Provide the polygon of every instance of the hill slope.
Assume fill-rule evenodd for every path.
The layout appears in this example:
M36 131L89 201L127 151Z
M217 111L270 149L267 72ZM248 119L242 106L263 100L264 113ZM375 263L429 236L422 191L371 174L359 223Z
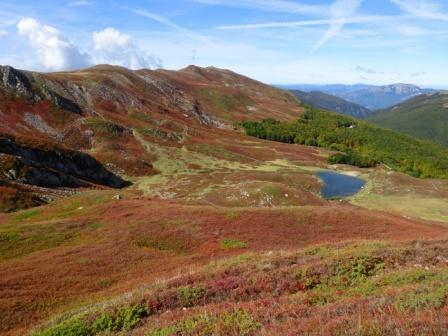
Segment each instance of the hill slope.
M388 158L409 159L414 167L434 168L435 147L414 150L424 142L389 131L376 132L378 128L327 112L310 113L293 95L223 69L190 67L179 71L132 71L119 67L101 66L78 71L46 74L2 68L0 110L0 149L8 152L0 177L0 199L18 207L41 206L0 215L0 334L7 336L116 335L296 335L298 329L310 334L344 332L349 335L368 334L421 334L425 332L446 333L446 256L448 233L448 179L419 179L382 166L364 168L328 162L338 151L353 147L362 155L371 154L369 144ZM284 125L308 124L309 145L330 143L324 147L268 141L245 135L237 123L274 118ZM321 195L322 182L316 175L321 169L361 177L367 184L356 196L341 200L326 200ZM25 174L38 169L51 173L67 174L88 186L41 186ZM105 182L126 180L133 184L118 190L86 179L96 174L107 177ZM372 137L387 133L387 143L396 135L400 140L392 150ZM355 133L359 136L339 142L327 136ZM428 153L432 155L430 165L425 167Z
M429 140L443 145L448 146L448 95L441 93L429 95L422 95L409 100L405 102L385 110L381 110L369 116L368 120L373 123L420 138Z
M366 118L371 112L370 110L362 106L348 101L333 95L328 94L323 92L317 91L306 92L297 90L291 90L292 93L304 103L310 105L314 107L331 111L357 118Z
M124 68L102 65L80 71L44 74L17 70L11 67L0 67L0 113L2 120L0 127L0 139L14 139L14 144L8 151L4 145L0 146L1 163L0 167L3 195L9 195L1 199L0 209L7 211L41 203L58 195L51 187L83 188L90 186L86 182L111 186L122 186L117 182L105 181L103 170L107 167L111 174L134 177L153 175L165 168L156 169L153 164L161 152L156 147L168 148L195 147L199 143L206 147L207 139L214 141L210 133L211 129L231 130L239 120L251 119L255 120L273 116L282 120L292 120L303 112L293 95L229 71L212 68L189 67L178 72L162 70L156 71L132 71ZM63 151L79 157L94 157L79 162L86 170L83 174L74 165L74 160L64 159ZM47 165L54 152L61 158L58 164ZM22 148L27 148L29 153L42 153L25 159ZM12 159L15 163L14 174L11 173ZM94 161L99 163L87 171Z

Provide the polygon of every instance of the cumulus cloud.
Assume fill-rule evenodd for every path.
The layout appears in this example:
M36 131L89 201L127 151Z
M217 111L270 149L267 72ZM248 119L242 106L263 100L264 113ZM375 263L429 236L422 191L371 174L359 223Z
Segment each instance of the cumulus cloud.
M90 57L87 53L82 53L72 42L65 37L56 29L50 26L44 25L32 18L24 18L18 22L17 27L19 34L28 37L30 45L36 52L39 61L44 68L51 71L69 70L82 68L90 65Z
M109 53L115 53L127 48L132 47L132 41L130 36L122 33L114 28L107 28L98 32L94 32L93 35L94 49L98 51L103 51Z
M101 31L94 32L92 37L93 39L94 50L100 53L106 63L124 66L132 69L149 68L156 68L161 67L161 61L152 54L146 51L141 49L131 36L125 34L114 28L107 28Z

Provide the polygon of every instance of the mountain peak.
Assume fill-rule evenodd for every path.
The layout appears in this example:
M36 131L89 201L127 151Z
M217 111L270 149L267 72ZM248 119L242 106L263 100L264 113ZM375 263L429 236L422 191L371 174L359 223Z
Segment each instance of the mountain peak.
M224 69L212 66L202 67L194 65L190 65L186 67L180 70L180 71L203 75L206 74L233 74L237 74L227 69Z

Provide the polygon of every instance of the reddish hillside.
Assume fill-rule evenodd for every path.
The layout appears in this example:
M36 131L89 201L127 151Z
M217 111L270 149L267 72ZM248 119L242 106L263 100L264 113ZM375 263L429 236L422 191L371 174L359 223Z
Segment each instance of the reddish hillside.
M448 236L448 228L361 209L349 205L325 203L317 207L305 207L269 209L230 209L205 206L184 206L171 202L153 201L141 198L113 202L111 192L100 195L91 192L59 201L53 205L18 214L0 222L2 226L14 226L14 231L4 235L0 253L0 272L2 276L0 282L0 333L18 335L17 330L28 329L50 315L68 309L75 309L80 305L131 290L143 284L149 284L157 279L174 277L186 270L193 270L223 257L251 253L264 254L270 251L292 251L319 244L331 244L362 239L389 240L431 239Z
M421 180L382 168L360 169L349 166L328 166L326 149L267 141L247 136L236 127L239 120L272 118L289 121L300 115L303 109L297 100L287 93L226 70L192 67L177 71L135 71L104 65L79 71L47 74L18 71L9 67L0 67L0 209L12 213L0 215L0 335L23 335L40 326L57 326L35 336L86 335L295 335L298 328L308 334L331 334L332 330L347 331L347 335L414 334L424 330L441 335L446 329L446 306L440 283L446 280L446 242L433 242L448 237L446 195L448 184L445 180ZM321 169L337 170L366 179L366 186L355 198L330 201L320 197L321 182L314 173ZM433 329L430 318L441 321ZM415 293L420 300L416 303L410 299ZM426 286L410 288L409 282ZM380 201L390 203L387 209ZM29 210L14 211L40 205Z
M158 151L148 147L148 143L164 147L187 148L196 151L198 146L212 145L217 141L228 139L230 150L240 151L238 142L231 144L238 137L232 129L239 120L272 117L284 120L290 120L298 116L302 110L295 98L287 93L226 70L190 67L180 71L149 70L133 71L119 67L102 65L80 71L44 74L20 71L10 67L0 67L0 114L2 119L0 134L7 138L13 136L18 144L39 149L51 150L55 146L90 154L115 174L131 176L151 176L159 171L153 167L153 161L157 159ZM14 184L24 182L5 173L3 178ZM8 211L16 202L4 200L2 208ZM59 187L84 186L79 183L59 183ZM34 202L20 202L20 207ZM15 154L0 151L4 154ZM4 164L1 169L7 168Z

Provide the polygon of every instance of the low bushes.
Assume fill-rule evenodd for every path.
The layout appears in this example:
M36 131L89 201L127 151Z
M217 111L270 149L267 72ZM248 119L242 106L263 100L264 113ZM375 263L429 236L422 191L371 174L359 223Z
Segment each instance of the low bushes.
M56 326L43 331L34 332L32 336L94 336L106 332L110 332L129 331L139 324L142 318L148 315L147 308L141 304L126 307L116 312L102 312L100 315L93 319L89 319L89 317L76 317L68 320Z
M252 335L262 326L246 310L238 309L233 311L221 313L216 315L202 314L185 319L177 323L173 326L151 330L147 334L147 336L166 336L183 335L187 336L191 335L212 336L248 336Z

